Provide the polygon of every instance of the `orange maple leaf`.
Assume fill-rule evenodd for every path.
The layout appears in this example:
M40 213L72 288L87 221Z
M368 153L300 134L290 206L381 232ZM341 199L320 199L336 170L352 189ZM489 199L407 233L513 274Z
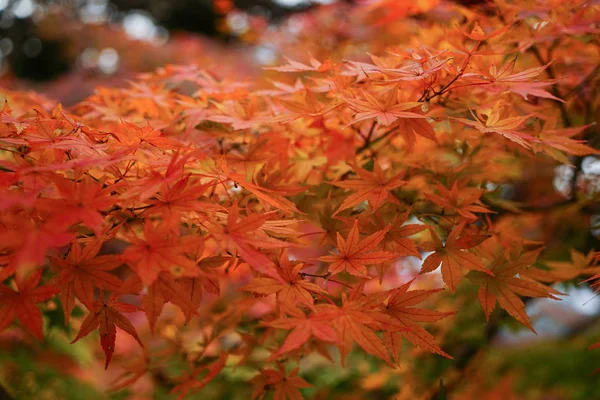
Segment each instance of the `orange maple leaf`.
M267 70L272 70L280 72L311 72L309 71L324 72L336 68L336 65L329 59L322 63L310 55L309 60L310 65L305 64L297 61L292 60L284 55L283 57L287 62L289 64L275 67L263 67Z
M387 179L379 163L374 162L373 173L357 166L354 169L360 178L346 181L330 182L330 184L340 187L352 190L356 190L356 192L346 198L334 214L334 216L344 210L355 206L367 200L374 211L381 206L386 199L391 198L392 202L396 202L390 195L390 191L403 185L407 182L401 179L404 173L397 174Z
M293 330L288 335L280 348L272 357L274 358L297 349L309 341L312 336L324 342L334 343L338 342L338 338L336 332L331 325L331 321L326 318L322 317L315 313L307 317L301 310L292 311L292 317L282 318L265 323L265 325L279 329Z
M489 236L483 236L461 235L465 227L466 223L463 221L452 230L449 235L444 245L435 232L431 230L433 242L424 243L419 246L427 251L434 251L424 261L422 266L421 273L427 273L436 269L441 265L441 269L443 281L450 289L453 294L461 276L461 266L471 270L476 270L493 276L494 274L486 268L481 259L466 250L478 245Z
M504 252L493 260L489 268L493 272L493 276L475 271L470 272L468 276L471 281L479 285L478 298L488 320L497 303L513 317L526 326L535 333L525 309L525 305L518 295L529 297L546 297L558 300L553 294L562 294L553 289L530 279L526 279L526 269L535 262L541 250L539 249L515 256Z
M271 278L253 278L251 282L241 289L263 296L276 293L278 301L284 308L293 307L302 304L314 310L314 301L311 292L315 293L326 293L325 290L313 283L306 280L301 276L300 271L306 267L303 263L295 262L290 262L287 249L284 249L279 259L277 268L282 280L282 281Z
M361 240L359 239L358 220L356 220L346 239L345 239L337 232L337 246L338 254L332 252L331 255L319 257L317 260L331 263L328 270L331 275L337 274L345 270L352 275L368 278L366 265L372 265L382 263L396 257L396 254L385 251L374 251L378 245L384 238L389 226Z
M401 324L410 329L400 332L384 332L383 335L384 342L388 347L392 353L397 363L400 349L402 337L406 338L410 343L423 349L443 356L452 359L452 357L442 350L436 342L434 336L425 330L419 323L424 322L433 322L454 314L456 312L442 312L431 310L415 308L413 306L424 301L433 294L438 292L443 289L421 290L408 290L413 280L396 289L391 290L389 299L386 300L382 306L383 312L395 319Z
M450 190L438 182L436 185L439 195L431 193L424 194L428 199L447 210L457 213L463 217L473 221L479 218L474 213L493 213L489 209L484 206L479 199L483 191L473 188L468 188L464 187L459 190L459 182L455 181Z
M341 95L340 98L352 108L356 113L354 117L346 126L365 120L374 119L381 125L388 126L400 118L423 119L428 117L412 111L407 111L423 105L418 102L409 102L397 103L398 90L396 86L389 90L387 97L381 102L373 95L365 91L361 91L363 99Z
M536 143L540 140L526 133L517 130L525 121L529 119L532 115L513 117L501 118L501 110L500 101L491 109L478 110L476 114L470 111L474 119L470 120L462 118L450 117L468 126L474 127L482 133L497 133L514 142L528 149L532 147L531 142Z
M313 317L331 321L339 339L337 345L340 350L342 365L344 365L346 357L355 341L364 351L381 359L391 366L393 365L385 345L376 333L377 331L392 332L401 332L411 329L399 323L393 318L381 311L380 306L383 300L390 295L384 291L363 296L363 290L366 280L362 280L359 284L355 286L349 294L342 293L342 307L331 304L318 304L318 313Z
M287 247L288 244L277 240L268 236L259 230L268 221L276 215L276 212L259 213L253 214L240 218L237 200L230 208L227 216L226 227L219 224L212 224L210 228L211 234L221 242L224 247L231 249L236 252L253 268L257 271L267 276L283 282L283 279L277 270L274 263L263 253L256 248L278 248Z

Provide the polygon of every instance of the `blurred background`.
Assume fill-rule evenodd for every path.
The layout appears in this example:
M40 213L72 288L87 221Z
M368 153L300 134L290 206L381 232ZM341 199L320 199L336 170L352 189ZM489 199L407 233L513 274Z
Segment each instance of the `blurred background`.
M239 75L252 73L253 68L272 63L276 58L275 50L264 46L249 48L259 36L277 24L288 15L320 5L333 3L334 0L105 0L0 0L0 84L16 89L31 89L45 93L67 104L72 104L86 97L97 84L108 85L117 84L139 72L151 71L162 65L194 62L214 64L214 59L209 59L205 54L216 54L224 47L247 59L246 71L238 71ZM218 68L235 69L222 60Z
M330 56L364 58L366 51L377 52L393 42L393 35L379 36L377 43L370 39L381 34L379 22L394 9L391 1L385 10L370 8L376 23L369 25L357 24L354 6L369 7L368 1L329 0L0 0L0 87L15 90L34 90L68 106L83 100L93 93L95 86L122 86L139 74L172 64L195 65L242 81L257 76L263 67L277 64L290 48L301 46L320 60ZM468 374L468 384L462 388L465 398L540 399L600 399L600 385L588 374L600 366L598 352L585 350L600 337L600 302L588 285L573 283L556 287L569 295L559 302L537 298L526 303L538 336L511 322L487 325L478 304L454 303L455 297L440 297L439 303L461 311L445 334L445 346L457 359L452 361L428 354L414 353L419 371L392 370L374 361L354 356L347 369L328 368L317 359L307 378L318 388L328 388L330 397L386 399L402 390L403 379L412 379L423 387L437 386L447 373ZM76 363L89 361L96 346L83 341L73 345L52 337L41 348L11 347L11 339L4 336L0 338L0 383L23 399L86 399L131 398L132 392L108 392L101 365L83 372ZM576 191L598 193L600 186L600 161L595 157L585 157L577 169L567 165L555 167L541 166L539 174L532 172L531 182L538 181L544 173L558 200L572 198ZM594 229L567 230L558 216L551 218L552 226L546 227L565 248L572 246L580 251L570 254L560 253L566 264L584 266L592 249L599 248L600 212L591 210ZM207 388L208 398L247 399L251 389L242 385L230 386L248 379L242 369L224 373ZM525 182L500 188L504 199L532 199L536 189ZM151 377L157 390L153 398L166 398L169 387L160 387L161 375ZM59 330L66 330L58 310L48 323ZM321 37L312 37L311 24L319 24ZM485 1L466 0L461 2L466 8ZM439 2L422 2L428 7ZM364 380L365 370L372 373Z

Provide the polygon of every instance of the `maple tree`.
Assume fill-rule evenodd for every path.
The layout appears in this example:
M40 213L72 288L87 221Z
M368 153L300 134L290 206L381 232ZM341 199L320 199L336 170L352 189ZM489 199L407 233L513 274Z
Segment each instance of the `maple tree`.
M598 135L598 3L583 1L495 1L469 8L447 1L398 2L379 0L356 6L334 5L306 14L315 31L308 29L278 65L268 67L252 81L243 81L194 66L168 66L140 76L125 88L98 88L93 96L69 108L37 95L1 89L0 141L0 331L22 331L41 341L50 331L43 314L60 307L71 343L80 342L97 330L105 367L123 369L113 388L127 388L177 359L181 365L178 376L160 376L180 399L197 392L233 368L251 369L252 398L302 399L314 385L301 374L301 360L315 354L346 367L351 354L360 353L397 371L404 367L406 353L459 360L449 386L456 387L470 357L445 344L448 328L461 317L460 303L479 303L490 334L511 317L534 332L526 307L527 298L559 299L563 294L554 284L585 281L598 290L600 257L593 251L592 214L599 213L600 190L581 175L584 157L598 155ZM333 12L346 12L372 34L351 39L332 54L318 38L339 29L326 24ZM569 193L558 193L540 171L560 166L573 167ZM571 243L553 235L563 225L587 232L585 242ZM407 384L397 398L436 398L438 386L421 392ZM140 346L121 350L131 338ZM142 361L127 365L130 352ZM352 23L346 22L344 35L352 35Z

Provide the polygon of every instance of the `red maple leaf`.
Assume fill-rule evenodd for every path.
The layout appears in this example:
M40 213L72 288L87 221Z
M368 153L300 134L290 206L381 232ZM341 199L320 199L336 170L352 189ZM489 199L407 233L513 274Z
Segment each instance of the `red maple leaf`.
M164 223L156 225L148 218L144 224L144 239L140 239L134 234L127 235L132 245L125 250L122 257L135 271L145 285L151 285L157 278L161 271L169 271L178 276L197 276L196 261L188 257L186 253L195 254L202 253L203 241L202 236L181 236Z
M23 327L41 341L43 341L42 322L42 313L36 304L48 300L59 292L57 288L50 286L37 286L43 273L43 269L39 269L23 280L16 279L17 292L8 287L0 284L0 331L6 329L17 318Z
M83 248L79 242L72 242L69 254L65 259L50 256L50 262L59 274L53 280L53 284L61 288L60 296L65 317L65 323L68 324L74 305L76 296L90 310L94 301L94 288L111 291L118 291L123 283L119 278L107 272L122 265L122 261L117 255L109 255L97 256L103 242L102 240L92 240Z
M81 327L76 337L71 343L74 343L89 334L97 328L99 329L101 346L106 356L105 369L107 368L114 352L116 336L116 326L131 335L142 347L144 347L133 325L122 313L130 313L143 310L138 307L129 304L118 302L118 295L112 294L108 302L95 301L89 313L82 323Z
M187 373L178 379L179 383L176 387L171 390L170 394L179 393L177 399L179 400L183 400L190 391L197 391L203 388L214 379L225 366L227 358L227 353L223 352L219 355L219 359L209 364L200 366ZM198 380L199 375L206 370L206 373Z
M262 370L260 375L252 380L256 386L250 400L258 399L262 399L268 390L274 390L273 399L280 400L303 400L303 397L299 389L312 387L305 380L298 376L299 368L294 369L287 375L282 366L278 364L278 370L268 369Z

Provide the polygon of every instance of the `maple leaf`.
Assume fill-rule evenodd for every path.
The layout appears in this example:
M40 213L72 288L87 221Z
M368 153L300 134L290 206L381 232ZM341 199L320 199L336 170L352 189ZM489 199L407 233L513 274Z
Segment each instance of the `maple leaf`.
M378 211L359 220L361 228L368 232L374 232L387 228L381 247L385 250L390 250L398 256L411 256L421 258L421 255L417 248L416 243L407 237L414 235L427 229L427 226L423 224L405 224L411 212L411 208L400 214L394 212L393 220L386 225L384 220L388 218Z
M345 270L352 275L368 278L366 265L379 264L397 257L394 253L383 251L374 251L382 240L389 229L389 226L361 240L360 240L358 228L358 220L356 220L346 239L345 239L337 232L337 246L338 254L331 252L331 255L319 257L317 260L331 263L328 270L331 275L337 274Z
M179 236L179 232L175 232L164 223L156 225L148 218L144 224L144 239L140 239L134 234L128 234L127 237L132 245L123 252L122 259L132 267L145 285L151 285L157 278L161 271L170 271L176 275L197 276L196 262L188 257L185 253L201 253L204 241L202 236Z
M484 74L484 79L493 85L487 86L482 85L483 88L495 91L502 91L507 90L519 94L527 101L528 95L556 100L564 103L564 101L546 91L540 88L554 84L556 80L540 81L530 81L535 78L542 72L548 68L552 62L550 62L542 66L530 68L516 73L512 73L516 63L516 57L501 68L497 68L493 62L488 73Z
M324 319L332 322L339 341L337 345L340 350L342 365L345 365L345 359L355 341L364 351L381 359L391 366L393 365L385 345L375 331L382 330L388 332L400 332L409 329L381 311L379 307L383 300L388 297L388 292L381 292L363 296L362 293L366 280L362 280L360 284L356 285L348 296L343 292L342 297L342 306L327 304L321 304L317 306L318 311L314 318Z
M292 317L282 318L265 323L265 325L279 329L291 330L280 348L271 358L275 358L281 355L297 349L309 341L312 336L319 340L330 343L336 343L338 340L336 332L331 325L331 323L328 319L323 317L318 314L313 314L307 317L303 312L299 311L292 312Z
M443 351L436 342L434 337L421 326L417 323L426 322L433 322L452 315L456 312L442 312L417 308L412 307L424 301L433 294L443 289L421 290L408 290L414 281L414 279L398 288L389 291L390 296L384 303L382 307L383 312L397 320L401 324L409 328L405 331L397 332L384 332L383 335L384 342L392 353L397 363L398 357L402 337L406 338L410 343L424 350L438 354L451 359L453 358Z
M434 251L424 261L421 269L421 273L427 273L437 269L441 263L442 280L454 294L461 275L461 267L482 272L493 276L493 272L489 271L485 266L479 257L466 250L478 245L489 237L484 235L461 235L467 223L463 221L450 232L445 243L442 243L436 233L430 229L433 242L424 243L419 246L426 251Z
M192 277L181 278L177 281L169 272L161 272L156 279L148 288L142 299L144 310L148 319L151 331L154 332L157 320L162 311L164 304L171 302L179 307L184 313L187 324L196 311L202 299L202 282L200 278Z
M262 374L252 380L256 387L251 396L251 400L263 398L268 388L272 388L274 391L273 400L303 400L303 397L299 389L312 387L305 380L298 376L299 368L294 369L287 375L282 366L278 364L278 370L268 369L261 370Z
M375 119L379 125L389 126L399 118L424 119L428 117L411 111L407 111L423 105L418 102L410 102L398 103L397 100L398 89L394 86L389 92L386 98L381 102L371 94L365 91L360 91L364 100L356 98L340 95L340 99L349 105L356 113L354 117L346 126L365 120L371 119Z
M0 241L3 253L0 257L0 266L5 267L0 270L0 282L15 274L18 279L25 278L44 261L47 251L67 244L75 238L73 232L65 232L65 228L50 223L50 216L39 213L35 221L28 217L23 219L23 215L14 215L10 213L0 213L3 229L0 229Z
M416 134L437 143L437 139L433 128L429 122L424 119L418 118L401 118L396 121L396 123L398 130L406 142L409 150L413 149L416 142Z
M43 341L42 322L42 313L36 304L46 301L58 293L59 290L51 286L38 286L41 277L44 269L38 269L27 278L22 280L16 279L17 292L8 287L0 284L0 331L8 328L15 319L18 319L22 327L28 331L41 341Z
M82 323L81 327L76 337L71 343L74 343L80 339L88 335L98 327L101 340L101 346L106 356L105 369L107 369L115 349L116 331L116 327L118 327L133 337L139 343L141 347L144 347L133 325L122 313L131 313L143 310L140 308L129 304L118 302L118 294L112 294L108 302L95 301L89 313Z
M163 134L160 130L156 129L149 125L142 127L129 122L123 121L122 124L118 125L114 133L120 142L133 148L150 146L149 147L157 149L168 148L177 148L181 147L181 144L175 140Z
M215 378L226 365L227 357L227 353L223 352L219 355L219 359L207 365L199 366L178 379L179 383L176 387L171 390L170 394L174 394L178 393L178 400L183 400L190 391L197 391L203 388ZM198 377L204 370L206 373L199 381Z
M288 247L287 243L279 241L268 236L259 230L265 223L276 215L276 212L259 213L240 218L237 200L230 208L227 217L226 226L224 227L220 224L212 224L210 228L211 234L221 242L223 246L230 248L239 253L242 258L253 268L258 272L269 277L283 282L283 278L279 274L275 265L267 256L256 248L277 248Z
M528 115L516 117L510 117L501 119L501 113L500 104L498 101L492 109L482 110L478 110L477 114L471 112L473 116L474 120L470 120L461 118L450 117L468 126L474 127L482 133L497 133L514 142L528 149L532 147L531 142L538 142L538 139L528 134L515 130L533 115Z
M344 210L355 206L367 200L374 211L381 206L386 199L391 198L395 201L390 195L390 191L403 185L407 182L401 179L405 175L402 173L397 174L387 179L379 163L374 162L373 173L357 166L353 168L360 178L356 179L344 181L330 182L330 184L340 187L357 191L345 199L333 216Z
M311 292L316 293L326 293L326 291L315 284L304 279L300 273L302 269L306 268L303 263L295 262L290 262L287 249L284 249L279 258L277 268L282 280L276 280L272 278L253 278L251 282L241 289L259 295L264 296L276 293L279 304L283 307L294 307L300 303L314 310L314 301Z
M205 119L216 122L231 124L231 127L235 130L240 130L250 128L253 126L268 121L269 115L265 112L261 112L257 110L258 106L256 96L252 96L245 107L238 101L227 101L223 104L215 102L212 104L217 108L218 112L214 112L205 117Z
M199 200L200 195L215 184L212 182L201 184L189 175L171 185L167 183L163 184L161 189L155 196L145 201L149 205L153 205L145 213L149 215L161 215L167 224L174 224L179 222L184 214L194 211L199 212L206 212L211 209L215 210L220 208L211 202Z
M79 181L65 179L60 176L55 176L54 184L55 184L61 197L53 199L45 199L39 207L55 214L50 222L54 225L68 227L74 223L78 222L82 222L98 232L102 225L103 217L100 212L108 208L114 204L115 200L111 194L111 190L103 187L103 182L96 182L86 175L83 180Z
M307 188L296 184L287 183L290 179L290 170L283 168L270 171L263 167L255 173L254 183L247 182L244 176L231 172L225 167L224 169L227 177L243 187L258 197L261 202L267 203L289 214L297 213L301 213L293 202L283 196L295 195L308 189Z
M279 122L286 123L291 122L299 118L306 117L316 117L327 113L339 105L339 101L333 101L324 104L319 101L311 90L303 90L304 97L298 101L294 101L277 98L275 101L283 107L287 112L274 117L269 121L275 123Z
M270 160L278 156L271 151L274 148L284 147L288 145L287 141L279 136L268 134L262 134L257 140L245 147L239 146L234 147L225 155L224 160L228 162L222 164L222 168L225 175L231 170L243 175L245 180L246 176L252 173L258 165L266 163Z
M573 128L554 128L556 121L551 119L544 124L544 128L539 134L540 143L533 143L533 152L542 152L548 155L558 161L566 164L570 164L569 158L565 154L580 156L600 153L599 151L585 144L585 140L578 140L571 138L579 134L591 126L587 125Z
M54 266L58 273L51 283L61 288L60 297L62 303L65 319L65 324L69 323L70 315L74 307L75 296L90 310L94 301L94 287L103 290L118 291L123 283L120 279L106 271L112 270L123 264L118 255L111 255L97 256L104 241L96 239L90 242L83 248L79 242L72 242L69 253L65 259L54 257L49 257L50 263Z
M323 63L317 60L311 55L310 56L309 61L310 65L304 64L300 62L292 60L284 55L283 57L287 62L289 64L285 65L276 67L264 67L263 69L276 71L281 72L309 72L313 71L318 72L325 72L332 69L336 68L336 65L332 63L332 62L329 58Z
M529 297L546 297L558 300L553 294L561 294L556 291L530 279L525 279L526 269L534 264L541 250L539 249L514 256L504 252L493 260L488 268L493 272L493 276L474 271L470 272L468 277L474 283L480 286L478 296L482 308L488 320L497 303L513 317L526 326L535 333L525 309L525 304L517 295Z
M276 97L281 95L290 94L295 94L306 90L305 86L301 79L296 79L293 85L288 84L283 82L277 81L270 79L266 79L277 89L268 89L258 90L254 92L259 96L271 96Z
M17 135L21 134L25 128L29 127L35 120L35 117L27 117L24 115L16 118L12 116L12 110L9 105L6 99L2 110L0 113L0 122L4 124L8 124L12 125L15 129Z
M383 213L383 207L370 215L366 215L362 218L359 218L359 225L362 231L373 233L383 229L388 228L382 241L381 246L383 250L391 250L397 257L412 256L421 259L421 255L414 241L408 238L409 237L425 230L427 226L423 224L405 224L412 210L408 209L402 214L395 213L391 222L387 226L384 221L389 219L388 215ZM379 273L380 281L382 283L385 272L392 264L387 262L380 264L377 268Z
M479 199L483 192L477 189L464 187L459 190L459 182L455 181L450 190L438 182L436 184L439 194L427 193L425 196L430 200L447 210L454 212L469 220L475 220L479 218L474 213L493 213L489 209L484 206Z
M178 190L179 189L185 192L181 196L188 199L189 192L184 190L182 186L186 187L189 182L185 177L183 172L186 164L193 157L198 155L198 152L192 152L182 155L177 151L169 158L169 162L164 165L160 165L161 168L167 166L164 173L157 172L154 168L149 171L148 175L141 179L132 187L132 191L137 199L144 201L153 196L159 191L164 190L172 184L179 182ZM118 175L121 179L125 178L119 174ZM175 193L172 193L173 196L179 196ZM202 186L198 189L203 189ZM177 200L184 200L180 198Z

